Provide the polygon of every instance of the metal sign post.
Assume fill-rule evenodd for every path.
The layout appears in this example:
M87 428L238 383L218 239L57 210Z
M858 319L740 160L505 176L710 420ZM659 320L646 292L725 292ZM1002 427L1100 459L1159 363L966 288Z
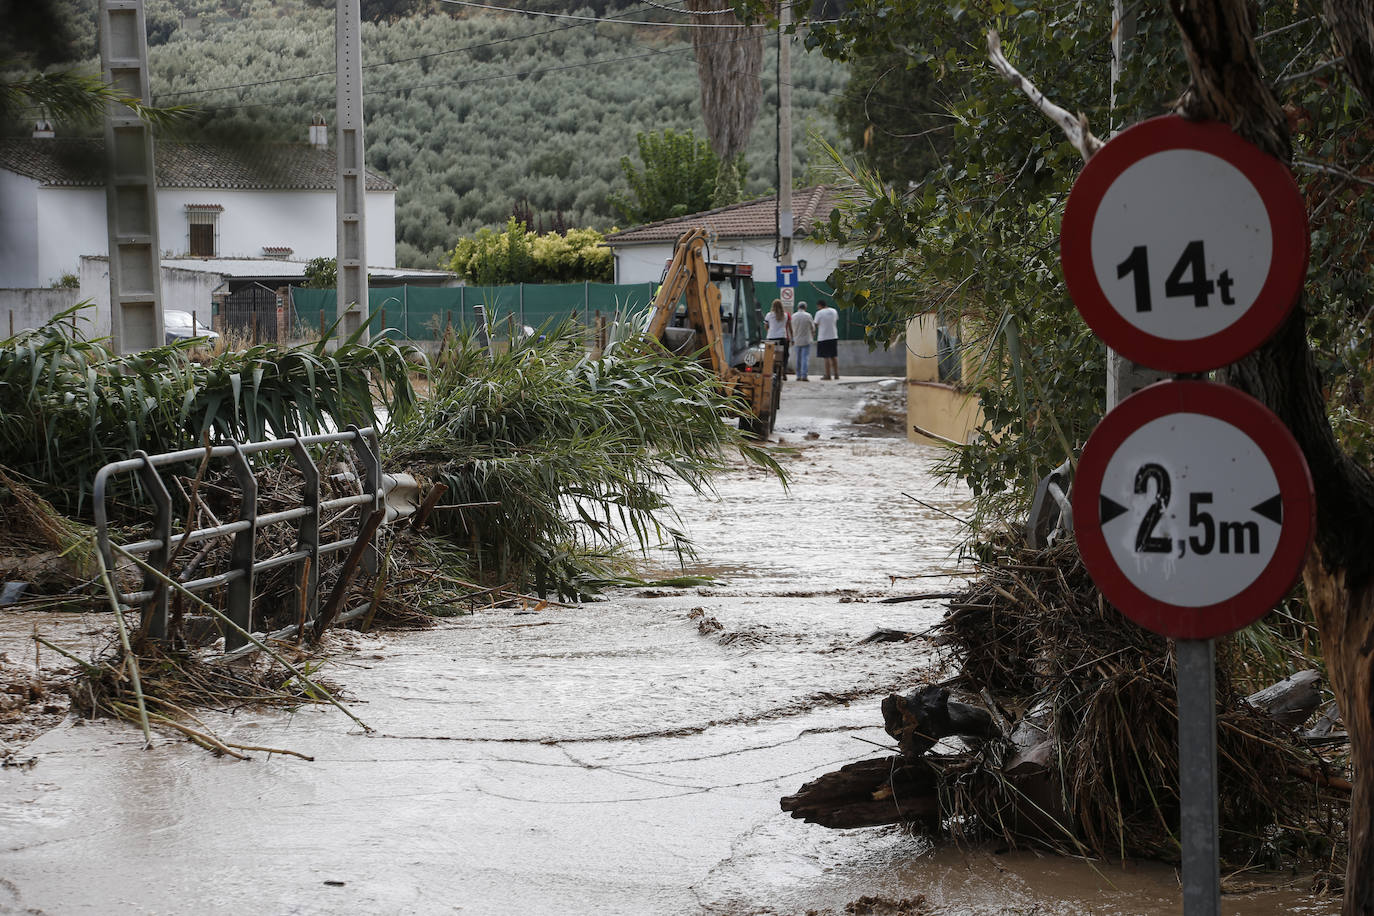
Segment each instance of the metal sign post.
M1179 731L1180 825L1182 845L1182 875L1184 912L1189 916L1220 916L1219 835L1216 767L1215 672L1214 640L1181 639L1175 643Z

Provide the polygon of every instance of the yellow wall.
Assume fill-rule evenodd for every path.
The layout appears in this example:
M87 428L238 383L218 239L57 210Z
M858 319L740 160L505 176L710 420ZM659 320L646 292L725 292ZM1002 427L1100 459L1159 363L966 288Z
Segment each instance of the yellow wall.
M909 379L907 394L907 436L910 441L929 444L934 440L917 432L914 427L919 427L943 438L962 444L966 444L981 419L981 413L976 396L964 393L946 384Z
M906 337L906 357L907 377L909 381L921 381L938 382L937 337L936 329L938 323L936 314L932 312L916 316L908 322Z
M961 392L952 386L940 382L937 354L937 333L938 317L933 311L915 317L908 322L906 338L907 354L907 434L910 441L928 443L935 441L916 432L912 427L918 426L938 436L965 444L981 419L977 398ZM963 353L964 379L973 368L968 352Z

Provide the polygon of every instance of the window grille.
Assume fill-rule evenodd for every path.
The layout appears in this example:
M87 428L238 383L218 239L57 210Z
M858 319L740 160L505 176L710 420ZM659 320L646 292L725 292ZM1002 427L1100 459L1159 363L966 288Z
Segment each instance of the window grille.
M218 255L218 218L223 209L222 205L205 205L187 204L186 208L188 227L188 253L193 256L214 257Z

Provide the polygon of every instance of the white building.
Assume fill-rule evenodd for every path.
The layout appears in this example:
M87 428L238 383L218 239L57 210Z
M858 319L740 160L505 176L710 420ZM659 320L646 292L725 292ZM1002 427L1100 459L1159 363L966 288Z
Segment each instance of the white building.
M779 262L775 254L777 196L772 196L682 217L658 221L607 236L606 243L614 251L615 283L658 282L678 238L690 228L705 227L710 235L710 259L717 261L753 264L755 279L772 282ZM810 239L811 232L828 218L835 205L835 193L826 185L793 191L792 202L794 217L792 263L799 267L801 281L824 282L844 257L838 246Z
M196 143L159 142L155 150L158 184L158 232L163 258L266 258L302 261L336 254L335 191L335 151L306 143L252 143L236 148ZM104 140L31 138L0 140L0 288L48 287L66 275L79 274L81 257L108 253L106 211ZM385 268L395 265L395 184L370 171L367 180L367 253L369 265Z

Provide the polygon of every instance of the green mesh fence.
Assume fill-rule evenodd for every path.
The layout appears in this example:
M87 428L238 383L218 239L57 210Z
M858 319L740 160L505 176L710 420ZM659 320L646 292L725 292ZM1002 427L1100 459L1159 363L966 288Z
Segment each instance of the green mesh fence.
M832 288L825 284L800 281L796 289L795 301L807 303L808 310L814 317L818 301L824 299L829 305L835 305ZM861 315L856 309L839 309L838 333L841 340L864 340L864 323ZM766 312L775 298L779 298L777 283L755 280L755 290L761 308Z
M483 305L493 328L510 321L535 328L569 318L590 326L597 311L608 318L619 312L635 312L649 307L657 283L624 284L584 283L576 284L525 284L495 287L370 287L371 336L380 336L384 327L395 337L417 341L438 340L447 324L459 329L472 323L475 305ZM323 312L327 324L333 321L335 290L291 287L290 291L299 337L318 333ZM819 298L833 302L831 289L824 284L802 282L798 288L797 300L806 301L813 314ZM840 310L840 339L863 339L863 329L861 317L853 310ZM776 283L755 282L760 307L766 310L777 295Z
M570 317L589 326L598 311L609 318L618 311L642 310L651 302L654 284L615 284L587 283L547 285L527 284L497 287L370 287L371 334L378 337L384 328L393 330L393 336L411 340L438 340L446 324L459 329L472 323L475 305L484 306L491 327L510 321L535 328ZM299 333L303 336L319 331L322 311L327 323L333 321L335 290L290 288Z

